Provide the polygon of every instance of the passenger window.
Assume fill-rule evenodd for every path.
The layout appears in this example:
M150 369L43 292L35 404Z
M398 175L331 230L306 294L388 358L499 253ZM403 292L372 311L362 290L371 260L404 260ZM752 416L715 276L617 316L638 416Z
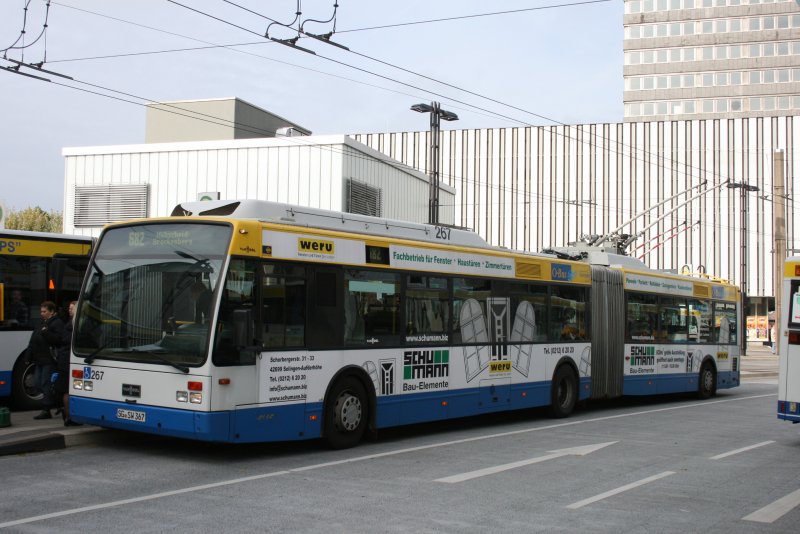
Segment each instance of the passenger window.
M551 340L560 340L571 341L588 339L588 318L586 302L586 291L582 288L559 286L553 286L551 294L550 322L551 332Z
M448 282L446 278L420 276L411 275L406 278L405 307L405 319L406 323L405 340L407 344L445 344L449 342L448 328L450 315Z
M654 295L634 293L629 293L627 301L626 326L626 340L638 343L655 340L658 329L658 298Z
M261 339L263 348L300 347L304 346L305 341L304 332L305 328L306 306L305 267L300 266L265 263L262 267L261 292Z
M375 346L388 345L399 345L401 329L400 286L400 279L398 274L376 271L347 270L345 276L345 343L349 345Z
M731 303L716 302L714 306L715 341L720 344L737 344L737 328L736 305Z

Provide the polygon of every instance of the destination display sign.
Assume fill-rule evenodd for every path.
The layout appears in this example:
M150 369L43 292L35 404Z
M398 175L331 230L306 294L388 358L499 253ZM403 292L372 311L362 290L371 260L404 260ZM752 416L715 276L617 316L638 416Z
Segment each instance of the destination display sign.
M506 277L513 278L515 274L515 263L513 258L508 258L459 252L401 246L391 245L390 250L390 264L394 267L416 270L422 270L471 275L481 275L495 277Z

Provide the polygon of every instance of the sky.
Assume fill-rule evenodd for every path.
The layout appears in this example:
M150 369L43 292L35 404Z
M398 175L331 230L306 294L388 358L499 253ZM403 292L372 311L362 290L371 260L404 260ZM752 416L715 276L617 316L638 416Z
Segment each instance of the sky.
M0 203L9 211L35 206L63 212L64 147L94 146L144 143L146 102L238 97L322 135L428 130L428 117L410 111L411 104L437 102L460 117L458 122L442 122L442 129L486 128L623 121L622 36L623 0L404 0L397 2L373 0L52 0L45 19L47 0L0 0L0 59L0 67L15 67L11 59L30 64L46 61L42 67L71 79L23 68L24 72L47 78L49 83L0 69ZM349 47L350 52L306 37L296 44L317 52L316 56L265 39L270 19L292 27L271 24L268 36L283 39L297 37L296 11L301 11L300 20L329 21L333 13L337 3L333 41ZM323 34L334 30L334 22L304 22L305 32Z

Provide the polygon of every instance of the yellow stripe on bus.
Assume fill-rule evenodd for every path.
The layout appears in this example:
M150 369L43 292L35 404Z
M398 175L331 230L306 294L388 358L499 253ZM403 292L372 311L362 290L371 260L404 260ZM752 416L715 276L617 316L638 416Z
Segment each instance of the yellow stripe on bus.
M7 237L0 240L0 255L23 256L51 257L57 254L84 255L88 255L90 248L90 244L76 243L55 241L18 239L13 237Z
M785 262L784 278L796 278L800 277L800 262Z

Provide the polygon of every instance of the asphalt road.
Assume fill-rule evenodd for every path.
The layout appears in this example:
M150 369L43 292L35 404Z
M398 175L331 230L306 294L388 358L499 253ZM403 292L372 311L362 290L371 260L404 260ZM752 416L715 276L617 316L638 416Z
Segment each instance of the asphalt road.
M704 402L688 396L618 400L583 406L572 418L555 420L538 410L385 431L375 440L346 451L329 451L319 442L240 446L202 444L172 439L104 444L0 458L5 496L0 501L0 527L15 532L166 532L495 532L796 532L800 519L800 429L775 417L776 380L753 381Z

